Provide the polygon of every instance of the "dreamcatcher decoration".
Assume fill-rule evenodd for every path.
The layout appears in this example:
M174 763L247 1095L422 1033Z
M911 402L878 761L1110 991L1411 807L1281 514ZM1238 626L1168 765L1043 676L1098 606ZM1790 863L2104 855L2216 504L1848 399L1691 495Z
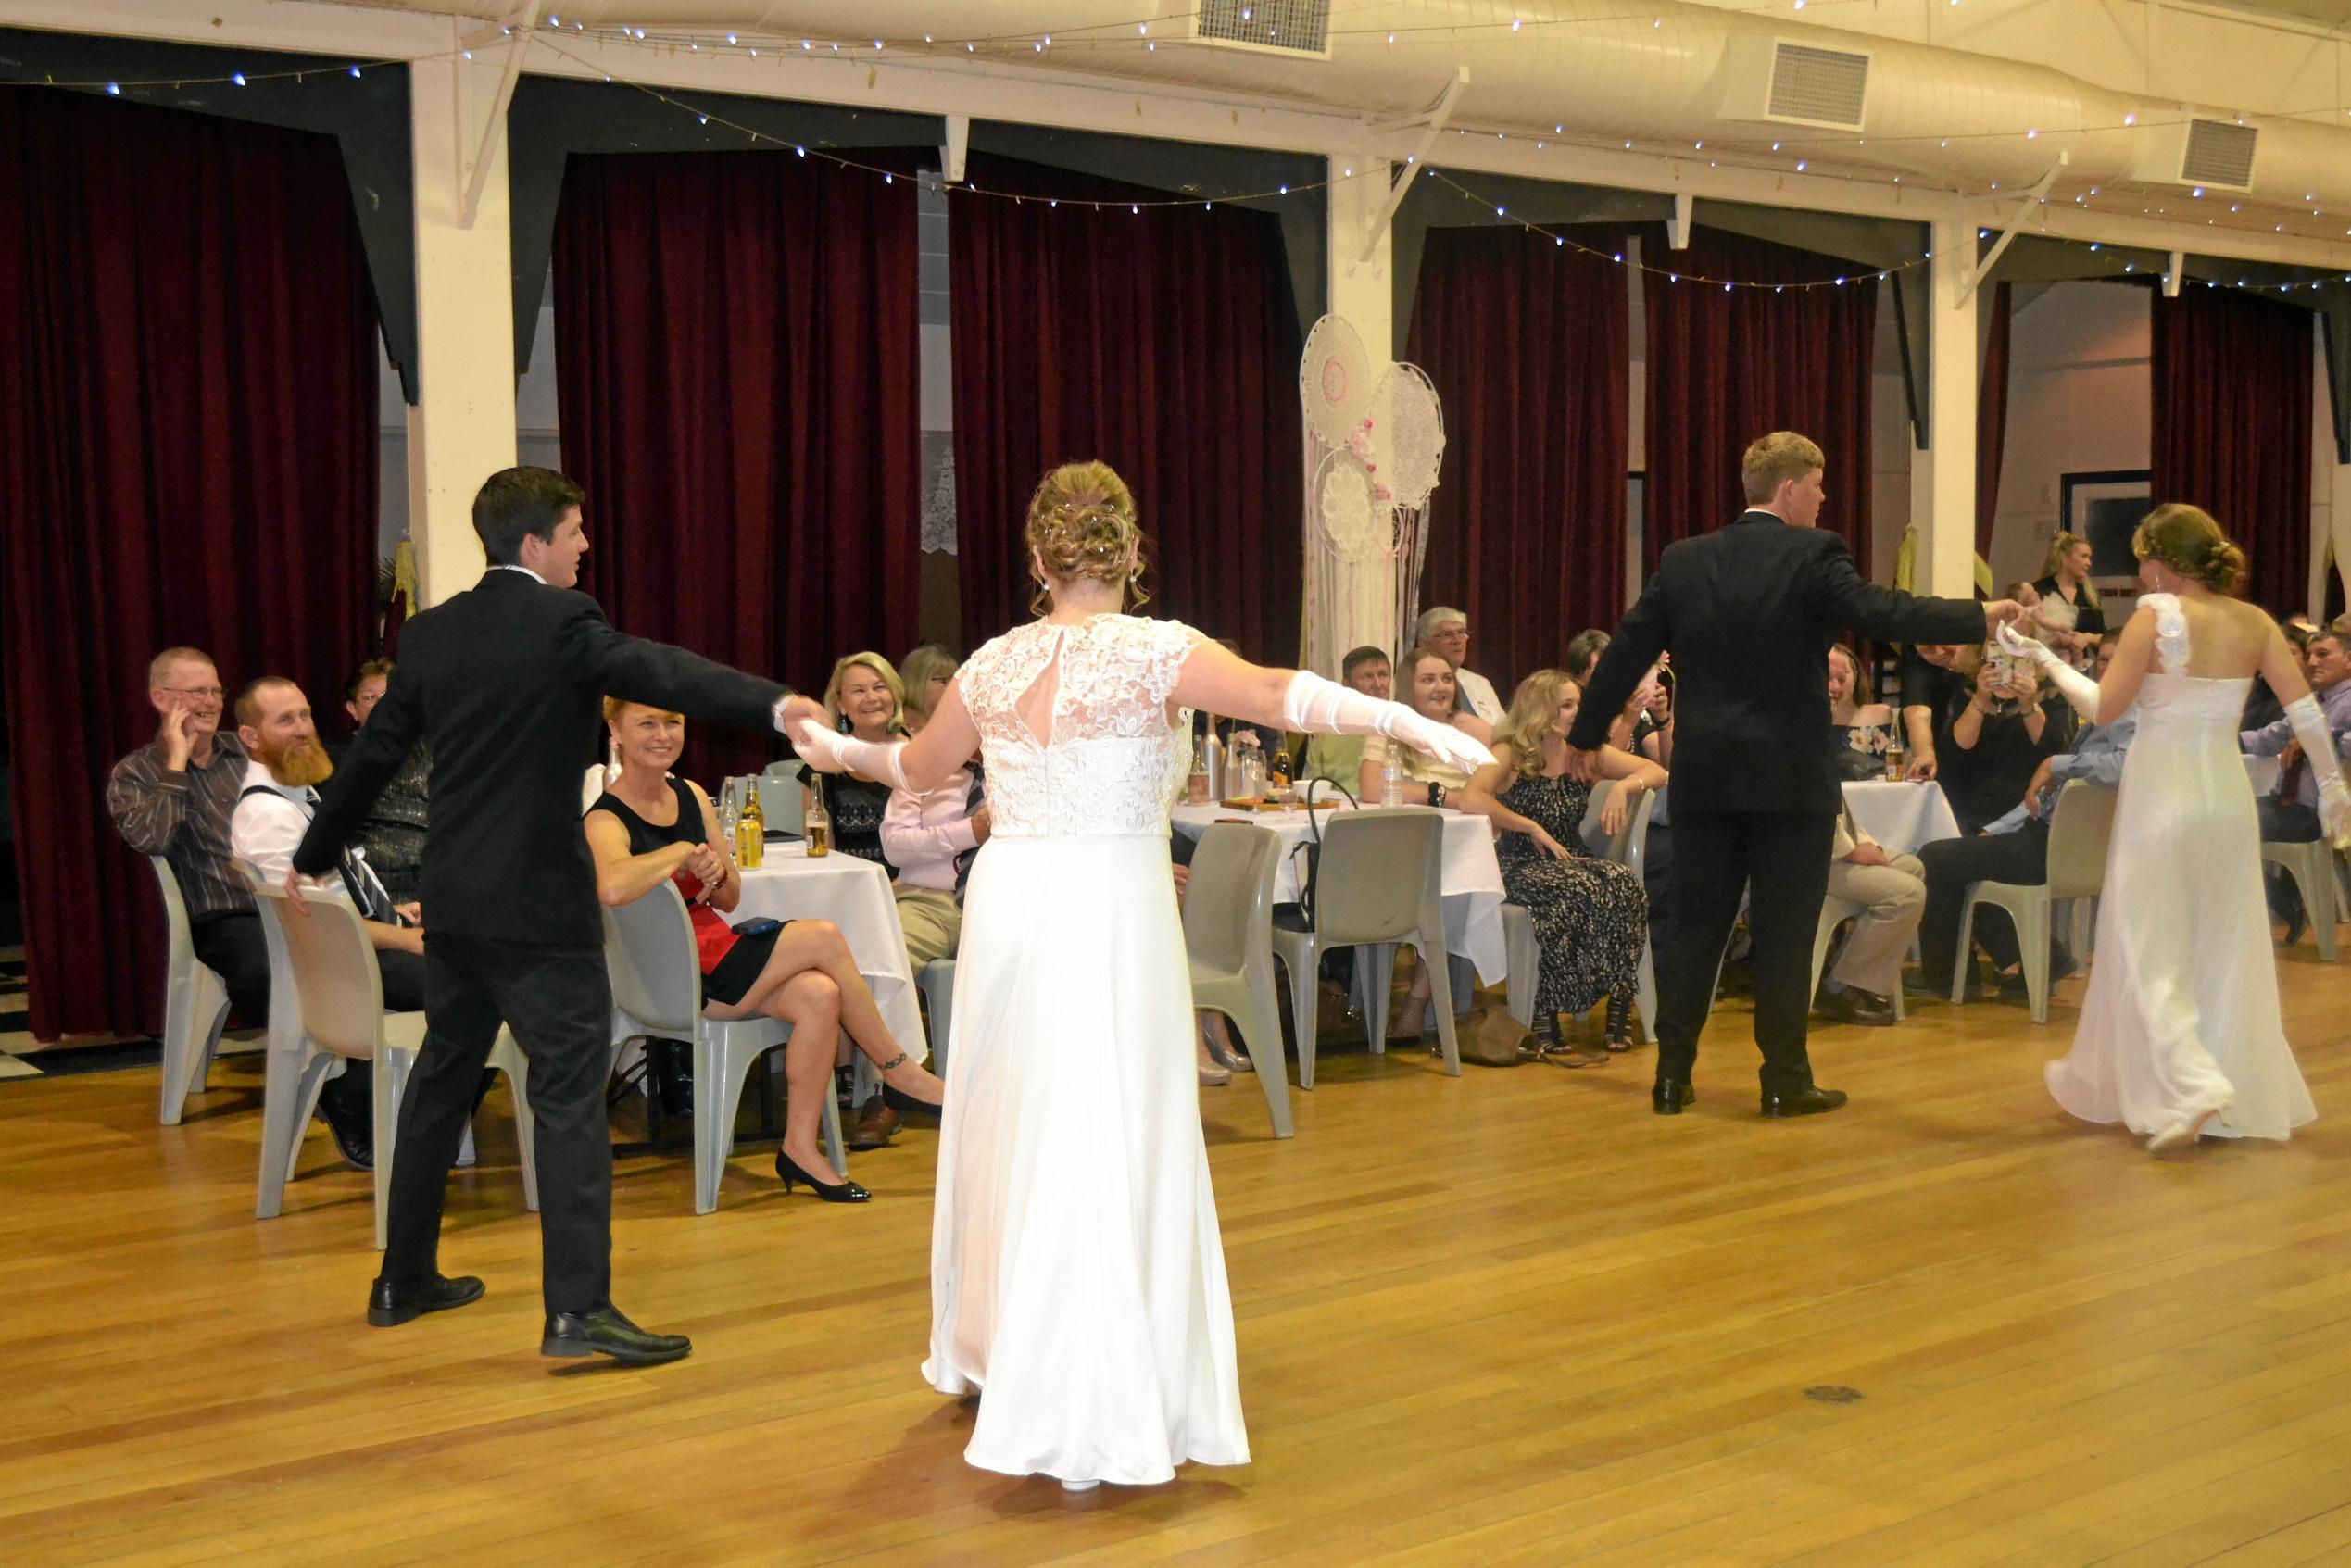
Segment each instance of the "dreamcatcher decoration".
M1426 547L1423 516L1440 467L1444 438L1440 406L1426 373L1410 365L1391 365L1375 377L1362 340L1343 319L1326 314L1310 332L1301 367L1300 386L1305 430L1305 551L1309 589L1305 658L1317 670L1335 671L1348 647L1362 641L1389 646L1414 614Z

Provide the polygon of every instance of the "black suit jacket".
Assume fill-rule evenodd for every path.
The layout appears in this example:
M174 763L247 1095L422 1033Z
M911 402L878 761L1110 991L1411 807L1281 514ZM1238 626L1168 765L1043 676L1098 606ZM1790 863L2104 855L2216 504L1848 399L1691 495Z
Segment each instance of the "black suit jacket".
M1827 739L1831 717L1826 689L1827 650L1840 630L1876 639L1934 643L1977 643L1986 633L1981 607L1973 601L1925 598L1872 585L1858 575L1840 537L1818 529L1792 527L1768 512L1751 510L1716 533L1672 545L1596 666L1569 737L1572 746L1590 749L1604 741L1609 724L1662 650L1672 651L1676 728L1671 793L1675 810L1836 811L1841 804L1839 778Z
M787 690L674 647L620 634L587 595L547 586L519 571L492 569L475 587L420 614L402 628L400 656L387 690L323 791L320 809L293 859L296 869L314 873L333 862L376 797L421 737L432 746L434 801L421 870L427 931L575 947L602 941L593 865L581 824L581 785L602 699L607 694L683 711L693 718L746 729L769 729L772 707Z

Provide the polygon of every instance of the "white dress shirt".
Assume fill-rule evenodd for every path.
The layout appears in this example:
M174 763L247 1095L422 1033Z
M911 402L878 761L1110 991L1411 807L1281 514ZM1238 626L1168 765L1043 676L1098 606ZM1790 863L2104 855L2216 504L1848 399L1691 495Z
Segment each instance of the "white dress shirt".
M291 867L292 857L310 824L318 800L314 788L279 784L261 760L249 761L244 785L248 790L258 787L270 793L244 796L233 808L230 824L231 854L251 866L265 885L282 885ZM304 885L328 892L347 894L362 908L390 909L392 900L374 872L365 864L364 852L354 846L346 853L367 883L370 896L362 898L359 889L346 887L341 874L303 878Z
M1463 696L1466 698L1473 712L1490 726L1500 726L1505 716L1505 709L1493 686L1484 676L1465 668L1456 670L1457 684Z

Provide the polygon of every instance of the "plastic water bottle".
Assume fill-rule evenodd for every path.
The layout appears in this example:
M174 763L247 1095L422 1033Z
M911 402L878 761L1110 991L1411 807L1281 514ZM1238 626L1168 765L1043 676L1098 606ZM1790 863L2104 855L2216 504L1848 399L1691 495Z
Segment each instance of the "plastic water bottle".
M1401 763L1394 750L1395 742L1391 742L1382 766L1381 777L1380 806L1389 808L1399 807L1402 804Z

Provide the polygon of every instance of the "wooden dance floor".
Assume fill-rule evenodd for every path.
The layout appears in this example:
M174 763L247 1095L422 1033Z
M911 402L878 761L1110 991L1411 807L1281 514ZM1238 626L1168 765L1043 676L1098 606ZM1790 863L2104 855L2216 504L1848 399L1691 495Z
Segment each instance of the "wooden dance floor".
M253 1220L259 1059L232 1059L187 1125L157 1128L153 1070L0 1083L1 1558L8 1562L1093 1563L2289 1563L2351 1561L2351 967L2319 964L2307 941L2282 963L2288 1023L2322 1117L2288 1146L2221 1144L2159 1163L2123 1133L2069 1124L2044 1096L2039 1066L2068 1043L2079 981L2037 1029L2019 1005L1920 1005L1904 1027L1816 1034L1819 1079L1854 1094L1847 1111L1788 1124L1759 1120L1744 1004L1718 1012L1689 1115L1648 1114L1649 1052L1579 1073L1540 1064L1445 1079L1420 1051L1327 1056L1289 1143L1272 1142L1254 1085L1201 1091L1235 1298L1253 1465L1079 1497L962 1464L972 1410L922 1385L935 1132L852 1161L875 1201L855 1209L783 1196L760 1156L737 1159L716 1215L695 1218L685 1158L631 1158L617 1179L616 1295L640 1323L696 1336L690 1361L644 1372L540 1359L536 1223L523 1214L508 1123L488 1115L482 1166L453 1189L444 1264L487 1278L484 1303L385 1332L366 1328L371 1190L314 1128L282 1219Z

